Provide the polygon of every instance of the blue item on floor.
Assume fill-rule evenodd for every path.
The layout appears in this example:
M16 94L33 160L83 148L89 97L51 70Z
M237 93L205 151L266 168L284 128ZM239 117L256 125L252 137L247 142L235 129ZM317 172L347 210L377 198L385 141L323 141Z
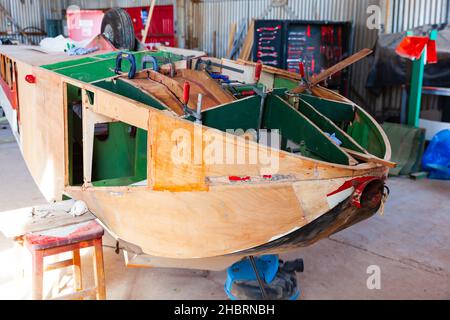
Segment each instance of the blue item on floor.
M434 136L427 149L422 159L422 165L424 170L430 172L430 179L450 180L450 130L447 129L440 132Z
M280 262L277 255L267 255L259 257L255 257L255 263L260 277L264 283L264 287L268 298L272 300L295 300L301 295L297 285L297 281L295 273L300 269L303 269L303 261L300 268L296 260L295 264ZM257 280L256 275L249 258L245 258L227 269L227 279L224 288L225 292L231 300L255 300L262 299L262 294Z

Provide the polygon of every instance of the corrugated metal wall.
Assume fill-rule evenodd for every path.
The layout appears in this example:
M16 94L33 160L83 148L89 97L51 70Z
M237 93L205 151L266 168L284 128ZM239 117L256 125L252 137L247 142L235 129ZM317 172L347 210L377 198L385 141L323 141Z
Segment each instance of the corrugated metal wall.
M94 0L96 1L90 0L63 0L66 6L73 5L78 5L80 8L85 9L109 8L114 7L132 7L145 6L149 6L151 2L150 0ZM156 5L162 5L173 4L175 0L157 0Z
M208 52L213 53L213 35L216 31L216 44L217 56L224 56L226 52L230 24L234 22L240 26L243 20L247 22L251 19L287 19L310 20L352 21L354 25L354 41L353 46L356 51L366 47L374 47L379 30L370 30L366 27L367 9L370 5L380 5L380 1L376 0L300 0L296 1L290 0L286 6L274 7L271 0L205 0L194 3L193 32L192 36L198 39L199 48ZM352 85L358 96L365 97L365 81L370 67L367 60L355 65L352 70Z
M0 4L6 9L22 29L30 27L39 28L35 29L28 29L25 31L34 32L39 32L40 29L45 31L45 19L62 19L62 13L63 5L62 1L58 0L0 0ZM0 12L0 32L7 32L11 31L15 34L17 32L16 28L10 24L6 17ZM44 37L40 36L29 36L31 43L38 43ZM22 40L22 36L12 35L1 35L0 37L18 39Z
M385 29L389 32L403 31L424 24L443 23L447 20L449 12L449 0L288 0L288 5L284 7L271 6L273 0L158 0L157 4L171 4L175 3L183 4L183 11L187 14L192 11L192 17L185 16L186 25L191 20L191 27L187 27L186 31L182 33L198 40L193 42L198 47L211 53L213 49L213 32L216 31L216 48L218 56L224 56L226 49L230 23L256 18L277 19L326 20L343 21L350 20L354 22L354 51L367 47L373 47L377 38L378 30L370 30L366 27L367 9L370 5L380 5L387 14L382 19L386 24ZM0 4L8 10L21 27L37 27L45 30L45 20L49 18L58 19L63 18L63 10L70 5L77 5L84 9L96 8L144 6L150 4L148 0L0 0ZM385 110L389 110L393 115L398 113L400 105L401 92L397 89L386 90L382 96L377 98L369 95L364 87L369 68L369 61L365 60L354 66L352 70L353 99L363 105L376 116L385 118L390 115ZM424 108L437 108L436 97L426 97L424 101ZM0 32L7 32L10 28L6 18L0 13ZM43 37L35 36L30 39L37 44Z
M400 32L409 30L419 26L424 25L448 23L450 11L450 0L385 0L387 9L388 23L385 29L390 32ZM393 88L385 89L382 95L378 97L373 97L368 94L366 99L368 108L376 117L382 120L387 119L392 116L395 117L399 116L401 107L402 96L402 92L400 88L395 87ZM422 101L422 110L439 110L439 97L424 95Z
M148 6L151 2L148 0L62 0L0 0L0 4L9 12L16 22L21 28L32 27L38 28L45 31L45 23L46 19L63 19L64 10L71 5L76 5L83 9L87 9L108 8L117 6L122 7ZM9 22L4 15L0 13L0 33L11 31L14 33L18 32L15 27L9 26ZM156 5L162 5L173 4L175 0L157 0ZM41 36L31 36L30 39L33 44L37 44L45 37ZM0 38L9 38L22 40L22 36L16 35L6 35L0 34ZM27 30L33 32L37 30Z
M233 21L239 25L245 20L247 24L250 19L289 19L312 20L348 21L354 22L354 52L366 47L371 48L375 46L379 30L369 30L366 24L368 16L367 10L370 5L377 5L382 8L384 15L381 19L387 32L403 31L424 24L445 23L448 13L448 0L289 0L287 6L283 7L271 6L272 0L199 0L191 2L193 9L191 42L200 49L212 53L214 48L213 39L214 31L216 35L216 56L225 56L230 25ZM379 97L371 96L364 87L370 67L370 60L366 59L352 67L352 99L361 104L378 118L383 119L400 114L401 91L397 88L387 90ZM426 108L437 108L436 97L427 97L423 100Z

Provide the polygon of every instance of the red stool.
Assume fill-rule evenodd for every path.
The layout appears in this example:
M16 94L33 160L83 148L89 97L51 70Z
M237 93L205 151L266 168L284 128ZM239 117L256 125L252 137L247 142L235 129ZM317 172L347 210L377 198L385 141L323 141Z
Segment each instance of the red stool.
M74 293L58 297L56 299L82 299L86 297L94 297L97 299L106 299L106 295L104 269L102 239L104 232L103 228L95 221L87 222L37 233L31 233L24 236L24 243L27 248L32 254L32 299L40 300L43 299L43 291L44 271L53 270L72 266L74 274ZM94 247L94 267L95 287L83 290L80 254L80 249ZM73 258L51 264L44 269L44 258L69 251L73 253Z

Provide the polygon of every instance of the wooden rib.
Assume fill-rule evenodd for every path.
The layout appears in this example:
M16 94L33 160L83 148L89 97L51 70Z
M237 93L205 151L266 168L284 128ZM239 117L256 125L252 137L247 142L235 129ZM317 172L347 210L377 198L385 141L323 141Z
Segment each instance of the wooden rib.
M263 64L262 71L273 74L283 76L289 79L297 80L301 80L302 78L299 74L295 73L285 70L270 66L264 65ZM247 61L240 59L239 58L236 62L239 64L244 65L248 65L255 66L256 64L255 62Z
M200 92L203 96L202 110L206 110L216 106L234 101L235 99L232 95L223 90L217 82L211 78L203 71L189 70L187 69L177 70L176 76L173 78L166 76L160 73L149 70L148 74L151 80L164 84L179 100L183 100L183 85L186 80L190 83L190 97L188 105L191 109L196 110L197 108L198 95Z
M379 158L370 154L366 154L362 153L352 150L342 147L341 146L342 149L351 155L355 158L363 161L368 162L380 164L389 168L396 168L397 164L393 162L382 159Z
M122 81L126 82L135 87L136 87L145 93L151 95L159 100L170 109L180 116L184 115L183 107L181 101L164 85L160 83L150 79L135 79L121 78Z
M334 74L344 69L374 52L370 49L366 48L351 56L343 60L337 64L321 73L313 78L309 86L312 87L324 81ZM296 94L304 92L308 88L305 86L299 86L301 87L294 88L291 92Z

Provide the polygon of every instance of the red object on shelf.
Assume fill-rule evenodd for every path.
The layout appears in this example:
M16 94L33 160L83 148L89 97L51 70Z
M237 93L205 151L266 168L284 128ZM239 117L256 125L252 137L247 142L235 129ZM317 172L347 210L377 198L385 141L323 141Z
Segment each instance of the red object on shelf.
M25 77L25 81L29 82L28 83L32 84L36 83L36 77L33 75L26 75Z

